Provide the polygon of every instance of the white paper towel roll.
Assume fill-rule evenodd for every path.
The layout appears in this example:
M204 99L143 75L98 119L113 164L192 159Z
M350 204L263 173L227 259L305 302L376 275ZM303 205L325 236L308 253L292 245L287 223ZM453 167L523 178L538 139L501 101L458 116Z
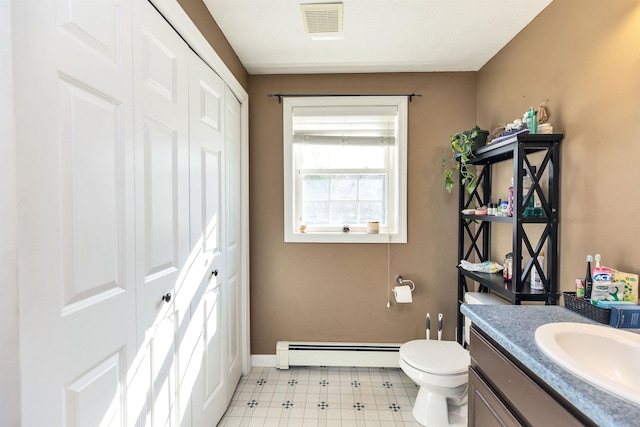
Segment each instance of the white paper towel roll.
M393 289L394 295L397 303L412 303L412 296L411 287L407 285L401 286L395 286Z

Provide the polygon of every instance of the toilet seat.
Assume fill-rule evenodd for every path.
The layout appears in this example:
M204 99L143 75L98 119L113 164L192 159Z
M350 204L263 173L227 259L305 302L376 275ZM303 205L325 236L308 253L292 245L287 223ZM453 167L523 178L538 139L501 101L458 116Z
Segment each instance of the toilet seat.
M406 343L401 346L399 352L402 359L409 365L418 370L435 375L454 375L467 374L470 361L469 352L466 350L455 341L415 340Z

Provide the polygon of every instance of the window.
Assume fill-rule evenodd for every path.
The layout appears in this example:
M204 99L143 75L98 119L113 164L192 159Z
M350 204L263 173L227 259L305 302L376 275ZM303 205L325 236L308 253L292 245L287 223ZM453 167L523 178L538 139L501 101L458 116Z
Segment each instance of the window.
M317 97L283 98L284 144L285 242L406 243L406 199L407 97L364 96L360 97ZM378 222L379 234L367 233L369 222Z

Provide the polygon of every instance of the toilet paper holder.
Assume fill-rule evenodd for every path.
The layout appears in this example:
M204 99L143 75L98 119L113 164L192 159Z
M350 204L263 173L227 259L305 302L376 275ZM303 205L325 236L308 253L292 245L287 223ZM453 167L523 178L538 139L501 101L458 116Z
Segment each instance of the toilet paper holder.
M402 285L407 284L407 283L411 284L411 288L410 290L412 293L415 289L415 283L412 281L408 279L403 279L402 276L398 275L395 276L395 281Z

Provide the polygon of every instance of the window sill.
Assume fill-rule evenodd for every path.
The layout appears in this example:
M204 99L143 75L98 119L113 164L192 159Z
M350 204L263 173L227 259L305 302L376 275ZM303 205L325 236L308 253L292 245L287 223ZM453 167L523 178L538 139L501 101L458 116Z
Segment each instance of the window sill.
M387 235L386 233L380 234L371 234L364 232L350 232L346 233L340 232L311 232L301 233L288 233L285 236L285 242L298 243L384 243L407 243L406 236L402 236L398 234Z

